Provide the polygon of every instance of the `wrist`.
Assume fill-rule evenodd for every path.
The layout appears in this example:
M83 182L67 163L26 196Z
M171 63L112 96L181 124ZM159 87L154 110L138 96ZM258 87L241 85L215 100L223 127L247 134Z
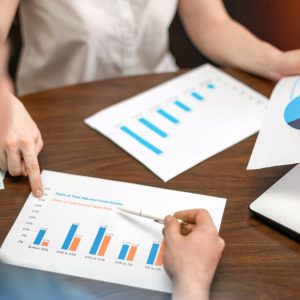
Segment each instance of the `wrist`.
M189 300L197 299L201 300L205 300L209 299L209 289L210 285L208 284L203 284L203 280L197 280L193 279L193 275L189 276L191 277L186 278L182 278L173 281L173 295L172 299L175 300L182 300L180 299Z
M266 77L273 80L279 80L282 76L282 71L280 65L280 63L282 58L283 52L276 48L266 43L266 47L269 47L269 51L266 51L265 64L263 68L264 68L265 72L265 77Z

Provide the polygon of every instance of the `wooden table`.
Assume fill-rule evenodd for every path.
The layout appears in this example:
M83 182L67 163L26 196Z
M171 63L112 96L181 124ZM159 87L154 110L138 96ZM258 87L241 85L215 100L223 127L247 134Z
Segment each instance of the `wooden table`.
M110 141L84 124L83 119L97 111L176 76L178 73L170 74L150 75L116 79L56 89L22 97L22 100L37 123L42 133L45 145L40 157L40 168L130 182L228 198L220 233L227 243L211 289L211 299L300 299L300 248L298 243L256 220L249 213L247 206L288 171L291 167L282 167L253 171L245 171L256 137L253 136L185 172L165 184L142 165ZM6 190L0 192L1 203L0 216L0 243L2 243L20 210L30 190L27 179L6 177L5 182ZM273 87L273 83L230 69L224 70L265 95L269 96Z

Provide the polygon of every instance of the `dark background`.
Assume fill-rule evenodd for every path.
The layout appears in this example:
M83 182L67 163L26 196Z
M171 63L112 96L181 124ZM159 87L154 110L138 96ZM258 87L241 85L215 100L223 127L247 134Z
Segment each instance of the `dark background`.
M227 10L233 18L243 24L259 37L271 43L282 50L286 50L300 48L300 0L224 0ZM170 27L170 48L176 59L178 64L181 68L194 67L207 61L190 42L179 19L178 15L176 15ZM10 33L11 40L13 45L12 50L12 56L10 62L10 74L14 79L22 44L18 19L17 16Z

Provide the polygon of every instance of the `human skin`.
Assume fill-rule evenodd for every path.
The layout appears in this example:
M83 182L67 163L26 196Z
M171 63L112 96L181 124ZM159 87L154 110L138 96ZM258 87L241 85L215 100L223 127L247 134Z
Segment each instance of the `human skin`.
M191 300L195 299L202 300L207 300L209 297L209 290L217 266L225 245L224 240L220 237L216 228L208 212L202 209L189 210L177 212L174 216L166 216L165 221L164 233L165 239L165 246L163 256L164 267L172 280L173 284L173 300ZM184 220L188 222L187 226L180 225L176 218Z
M178 11L184 26L193 44L204 54L213 61L223 66L229 66L239 68L245 71L273 80L277 80L284 76L292 75L300 73L300 50L282 51L258 38L230 17L225 8L222 0L178 0ZM10 92L2 94L1 98L6 98L11 104L11 117L9 123L9 128L0 147L0 168L7 170L12 176L28 175L33 194L40 197L43 191L38 160L38 156L43 146L42 136L37 126L30 116L21 102ZM21 0L1 0L0 5L0 47L5 41L13 19Z
M6 72L6 65L8 53L8 48L6 44L4 45L6 46L0 47L0 141L2 136L3 137L7 129L9 108L8 101L4 101L6 100L6 98L2 96L3 92L8 88L5 81L5 77L4 73Z
M2 103L8 103L10 108L6 113L8 117L7 121L7 130L2 134L0 142L0 169L8 171L12 176L28 176L33 194L37 197L41 197L43 193L43 188L41 179L38 159L38 155L43 147L43 142L41 134L37 126L19 99L13 94L11 82L4 67L7 62L7 56L3 55L3 59L2 66L3 70L2 75L2 81L0 99ZM2 0L0 3L0 48L3 53L5 52L5 45L7 36L18 6L21 1L15 0Z
M193 44L204 54L213 61L223 66L229 66L238 68L250 73L264 77L273 80L278 80L284 76L300 74L300 50L282 51L270 44L258 38L243 26L230 17L225 8L222 0L179 0L179 13L184 26Z

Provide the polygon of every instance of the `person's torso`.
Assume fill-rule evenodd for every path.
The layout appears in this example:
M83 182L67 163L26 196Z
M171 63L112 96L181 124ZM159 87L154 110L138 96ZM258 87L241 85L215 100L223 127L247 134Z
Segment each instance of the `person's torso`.
M176 69L175 62L169 51L168 29L177 8L177 0L60 0L22 0L20 9L22 32L24 45L18 72L18 88L19 94L23 94L54 87L120 76L153 72L172 71Z

